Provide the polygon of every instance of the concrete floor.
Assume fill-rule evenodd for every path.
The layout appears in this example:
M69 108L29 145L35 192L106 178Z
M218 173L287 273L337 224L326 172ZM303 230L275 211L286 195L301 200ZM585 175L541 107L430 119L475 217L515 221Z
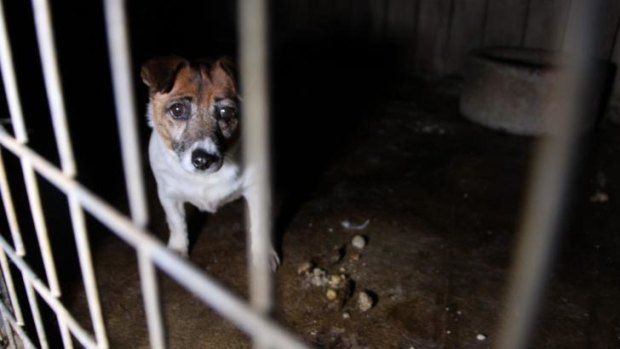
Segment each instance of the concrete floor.
M352 129L349 136L319 170L314 183L297 183L308 189L302 199L288 208L291 213L282 226L283 264L275 276L277 283L276 321L318 348L491 348L495 340L496 326L502 315L502 304L533 139L498 133L463 120L457 113L459 83L410 81L397 88ZM620 128L604 123L596 131L589 153L590 159L578 183L574 209L566 217L566 227L545 297L542 317L536 328L535 348L620 348L620 254L620 223L618 216ZM148 348L148 340L134 251L110 235L97 241L94 252L101 296L112 348ZM235 202L209 218L197 236L190 260L241 297L247 297L245 233L242 226L244 202ZM170 348L250 348L248 338L165 276L161 274L163 302ZM308 261L328 274L345 274L350 286L338 292L336 301L327 301L326 286L313 286L299 268ZM78 284L68 300L77 318L88 324L85 299ZM157 200L152 196L153 230L164 239L167 232ZM356 303L359 292L366 291L375 299L374 307L362 312ZM365 236L367 245L360 254L349 243L355 234ZM369 221L365 229L353 230L342 225L346 220L354 226Z

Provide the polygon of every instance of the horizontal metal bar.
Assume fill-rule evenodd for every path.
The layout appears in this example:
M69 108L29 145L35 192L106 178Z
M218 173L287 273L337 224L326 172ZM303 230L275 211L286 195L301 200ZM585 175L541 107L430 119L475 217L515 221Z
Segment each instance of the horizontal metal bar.
M201 271L164 247L154 249L152 252L155 263L172 278L225 317L242 330L255 338L261 336L261 343L269 347L286 349L309 348L278 325L273 324L271 320L259 314Z
M179 256L175 254L144 230L136 226L125 216L86 189L74 180L65 176L54 166L27 147L20 144L0 127L0 143L20 158L27 158L39 173L66 194L70 192L74 193L85 209L117 235L136 249L141 249L150 253L155 263L171 277L206 303L251 336L263 336L269 344L277 348L305 348L307 347L280 327L269 320L256 313L242 301L232 295L211 278Z

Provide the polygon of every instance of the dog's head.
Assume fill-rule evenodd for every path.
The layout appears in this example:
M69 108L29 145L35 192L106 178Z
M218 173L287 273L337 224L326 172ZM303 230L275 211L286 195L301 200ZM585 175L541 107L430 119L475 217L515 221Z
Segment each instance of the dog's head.
M142 66L141 78L149 88L150 100L148 114L150 124L160 136L164 143L177 157L182 167L192 173L212 173L220 169L226 152L238 138L239 108L239 99L229 60L223 58L213 62L205 61L191 61L175 56L151 59Z

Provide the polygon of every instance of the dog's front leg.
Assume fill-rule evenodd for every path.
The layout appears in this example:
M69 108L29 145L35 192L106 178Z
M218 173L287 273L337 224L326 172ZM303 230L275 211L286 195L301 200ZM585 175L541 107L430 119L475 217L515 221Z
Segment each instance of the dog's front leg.
M260 219L265 216L260 214L259 209L260 204L257 199L258 197L255 192L249 191L244 194L248 207L250 223L249 221L250 229L250 247L252 258L253 258L252 263L256 263L256 258L261 248L259 245L259 241L267 241L269 252L269 260L271 268L275 272L278 268L280 263L280 259L273 246L272 240L271 231L264 232L269 235L265 236L261 235L263 232L259 231L259 227L263 225Z
M170 231L170 234L168 242L168 247L183 256L188 256L188 250L189 242L186 222L186 218L184 204L183 202L166 197L160 194L160 201L164 209Z

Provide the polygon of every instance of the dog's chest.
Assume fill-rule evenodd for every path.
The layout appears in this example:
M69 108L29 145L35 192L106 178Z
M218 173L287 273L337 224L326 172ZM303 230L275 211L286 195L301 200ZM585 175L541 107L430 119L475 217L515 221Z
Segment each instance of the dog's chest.
M159 173L158 184L167 196L168 195L180 201L188 202L200 209L209 212L215 212L221 206L240 197L242 193L243 182L238 169L233 165L225 165L216 173L203 176L168 176L172 173Z

